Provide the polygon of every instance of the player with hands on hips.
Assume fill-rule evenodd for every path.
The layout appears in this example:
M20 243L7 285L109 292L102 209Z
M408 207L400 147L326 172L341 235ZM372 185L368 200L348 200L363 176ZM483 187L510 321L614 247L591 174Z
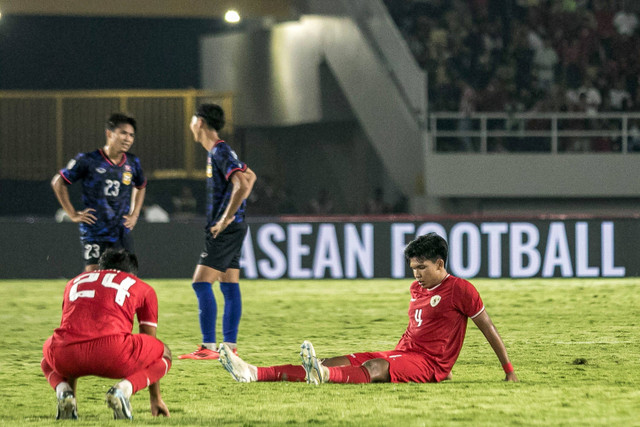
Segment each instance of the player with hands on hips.
M250 194L256 180L256 175L245 163L240 160L235 152L219 135L225 123L224 109L215 104L202 104L197 109L189 125L195 140L208 152L206 169L207 193L207 223L205 227L205 244L193 276L192 285L198 299L200 328L202 335L202 344L193 352L179 356L180 359L210 360L219 358L216 341L216 328L217 306L211 285L218 280L224 299L224 312L222 321L223 333L223 341L232 351L236 351L238 330L242 308L242 304L239 283L239 262L243 243L248 229L245 219L246 199Z
M61 206L73 222L79 223L80 233L86 271L96 270L99 256L108 248L123 248L133 253L133 243L129 232L136 226L143 205L147 182L137 156L129 152L135 138L136 122L134 118L121 113L114 113L107 119L105 132L106 140L104 147L92 152L80 153L52 178L51 185ZM71 202L67 186L78 181L82 181L82 201L84 208L77 211Z

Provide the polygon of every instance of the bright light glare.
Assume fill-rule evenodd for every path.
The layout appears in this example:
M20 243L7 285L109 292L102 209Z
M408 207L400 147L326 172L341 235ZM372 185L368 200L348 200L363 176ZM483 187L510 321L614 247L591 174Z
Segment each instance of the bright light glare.
M225 14L224 18L226 22L231 23L238 23L240 20L240 16L238 12L234 10L228 10Z

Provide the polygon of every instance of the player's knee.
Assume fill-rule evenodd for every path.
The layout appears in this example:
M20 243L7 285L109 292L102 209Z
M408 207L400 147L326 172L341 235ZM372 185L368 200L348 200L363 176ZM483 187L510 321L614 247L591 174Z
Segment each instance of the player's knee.
M362 366L366 368L369 373L371 382L390 382L389 366L389 362L384 359L372 359L364 362Z
M171 351L167 345L165 343L164 346L164 352L162 357L170 361L172 361L172 356Z
M348 358L348 357L343 356L339 356L337 357L333 357L325 359L322 360L322 364L327 367L349 366L350 366L350 362Z

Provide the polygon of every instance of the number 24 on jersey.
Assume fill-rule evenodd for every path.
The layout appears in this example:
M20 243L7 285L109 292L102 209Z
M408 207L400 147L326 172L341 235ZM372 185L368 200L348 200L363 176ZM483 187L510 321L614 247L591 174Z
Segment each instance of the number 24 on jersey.
M130 277L125 277L120 283L116 283L112 280L116 277L117 273L107 273L104 276L100 284L106 288L111 288L117 290L115 301L118 305L123 306L126 297L130 296L129 288L135 284L136 280ZM92 283L97 281L101 274L100 272L95 272L82 275L75 279L69 293L69 298L70 302L74 302L79 298L94 298L96 290L80 290L79 286L85 283Z

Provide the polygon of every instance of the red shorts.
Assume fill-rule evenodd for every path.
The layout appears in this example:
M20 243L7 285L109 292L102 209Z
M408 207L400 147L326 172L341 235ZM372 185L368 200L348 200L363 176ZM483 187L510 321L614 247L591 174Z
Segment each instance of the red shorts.
M116 335L103 337L79 343L67 344L53 337L48 338L43 347L43 355L48 364L59 374L65 377L77 378L83 376L91 375L115 379L124 378L145 368L155 361L161 358L164 352L164 344L156 338L145 334L131 334L127 335Z
M348 358L352 366L360 366L365 362L372 359L386 359L389 363L389 372L392 383L400 383L413 382L418 383L437 382L435 365L429 357L421 353L392 350L390 351L355 353L344 356Z

